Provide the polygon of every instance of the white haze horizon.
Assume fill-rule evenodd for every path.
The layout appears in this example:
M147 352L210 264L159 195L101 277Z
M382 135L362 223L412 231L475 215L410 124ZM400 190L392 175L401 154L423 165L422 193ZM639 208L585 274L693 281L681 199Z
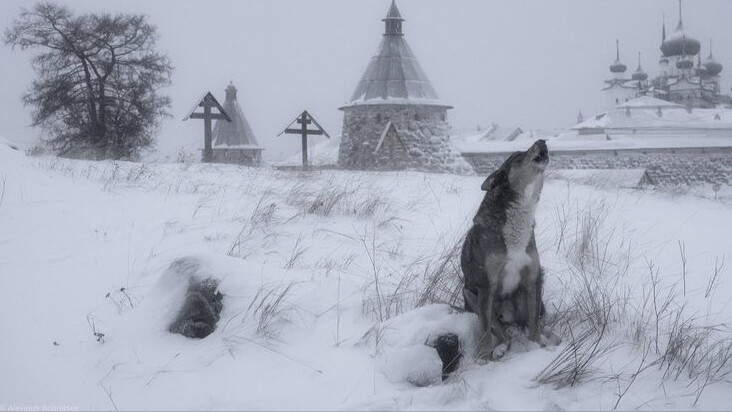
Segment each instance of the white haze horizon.
M239 101L268 161L277 161L301 150L298 137L277 134L306 108L333 137L341 133L342 112L337 109L347 103L381 38L390 0L263 0L194 2L190 0L126 1L71 0L59 2L77 13L144 13L159 30L158 50L167 53L176 69L168 93L172 97L171 117L164 120L157 136L158 157L173 156L183 147L195 152L203 145L203 124L181 119L200 96L208 90L223 102L225 88L231 80L238 89ZM578 0L482 1L396 0L402 14L406 38L441 99L454 107L447 118L455 130L485 126L491 123L533 129L567 128L574 124L579 110L586 116L603 111L602 81L611 77L608 68L615 58L615 38L620 39L621 59L628 67L628 74L636 69L638 52L642 52L642 66L652 77L657 74L663 15L668 33L672 33L678 21L678 3L674 0L622 0L610 2ZM35 77L29 60L37 50L22 51L1 45L0 58L0 136L27 147L39 138L42 130L30 127L32 107L23 107L21 97ZM722 0L684 1L683 8L686 31L702 42L702 59L707 58L710 37L714 39L714 57L726 67L722 74L722 92L729 93L728 70L732 70L731 29L732 2ZM23 7L31 7L33 3L21 0L0 1L0 28L4 33Z

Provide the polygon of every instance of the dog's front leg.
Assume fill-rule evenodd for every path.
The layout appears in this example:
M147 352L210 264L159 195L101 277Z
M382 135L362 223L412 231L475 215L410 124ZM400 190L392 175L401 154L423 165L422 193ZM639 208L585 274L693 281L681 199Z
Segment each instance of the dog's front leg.
M540 344L539 310L540 312L539 297L539 293L535 276L521 276L528 280L525 284L525 288L527 292L527 299L528 325L529 339ZM529 266L523 269L529 271Z
M492 359L492 351L493 347L492 336L492 326L493 316L492 309L493 301L491 288L478 287L477 304L477 313L479 317L480 325L480 334L478 345L478 351L477 356L479 359L488 360Z
M487 354L487 358L492 360L503 355L507 349L507 344L508 338L498 318L499 313L497 306L498 291L502 286L502 281L506 262L505 255L499 254L491 254L486 257L485 264L485 268L487 279L487 288L483 289L484 296L479 298L479 305L481 305L481 312L485 317L485 333L487 340L483 341L485 345L481 347L481 353ZM493 339L494 335L498 342L494 345Z

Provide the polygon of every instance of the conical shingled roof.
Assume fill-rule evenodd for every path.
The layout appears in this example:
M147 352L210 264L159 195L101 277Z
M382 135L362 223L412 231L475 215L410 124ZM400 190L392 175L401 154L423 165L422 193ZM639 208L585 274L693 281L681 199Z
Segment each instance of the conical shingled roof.
M244 115L242 110L237 100L237 90L231 82L226 89L226 99L223 105L224 110L230 117L232 121L228 122L224 120L217 120L214 126L213 133L213 145L220 147L236 147L251 146L252 149L258 148L258 143L250 126Z
M377 52L372 58L354 92L351 98L351 105L392 103L399 104L424 104L446 106L441 102L430 81L407 43L401 30L402 17L393 1L385 19L386 31Z

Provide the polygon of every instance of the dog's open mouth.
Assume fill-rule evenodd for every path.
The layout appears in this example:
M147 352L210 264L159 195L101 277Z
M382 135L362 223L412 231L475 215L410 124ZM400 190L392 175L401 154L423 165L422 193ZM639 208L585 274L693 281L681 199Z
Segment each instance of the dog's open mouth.
M533 161L536 163L544 163L548 162L548 153L544 151L541 152L533 158Z
M532 158L533 162L538 164L545 165L548 161L548 149L545 140L537 140L530 150L531 152L535 153L534 157Z

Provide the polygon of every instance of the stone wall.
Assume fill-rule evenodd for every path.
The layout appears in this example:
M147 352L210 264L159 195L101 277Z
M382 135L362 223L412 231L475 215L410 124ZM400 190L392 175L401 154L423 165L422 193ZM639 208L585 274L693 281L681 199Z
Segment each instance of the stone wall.
M417 105L360 105L344 107L344 125L339 152L338 165L345 169L368 170L383 170L406 169L435 172L472 173L472 168L448 142L450 129L446 119L447 108L443 106ZM380 138L389 120L394 124L403 146L382 147L377 153L376 149Z
M732 146L721 148L670 148L570 151L550 151L549 169L645 169L652 184L661 186L672 185L688 185L711 184L732 185ZM476 172L482 175L487 175L500 166L510 153L466 153L462 155L473 167Z

